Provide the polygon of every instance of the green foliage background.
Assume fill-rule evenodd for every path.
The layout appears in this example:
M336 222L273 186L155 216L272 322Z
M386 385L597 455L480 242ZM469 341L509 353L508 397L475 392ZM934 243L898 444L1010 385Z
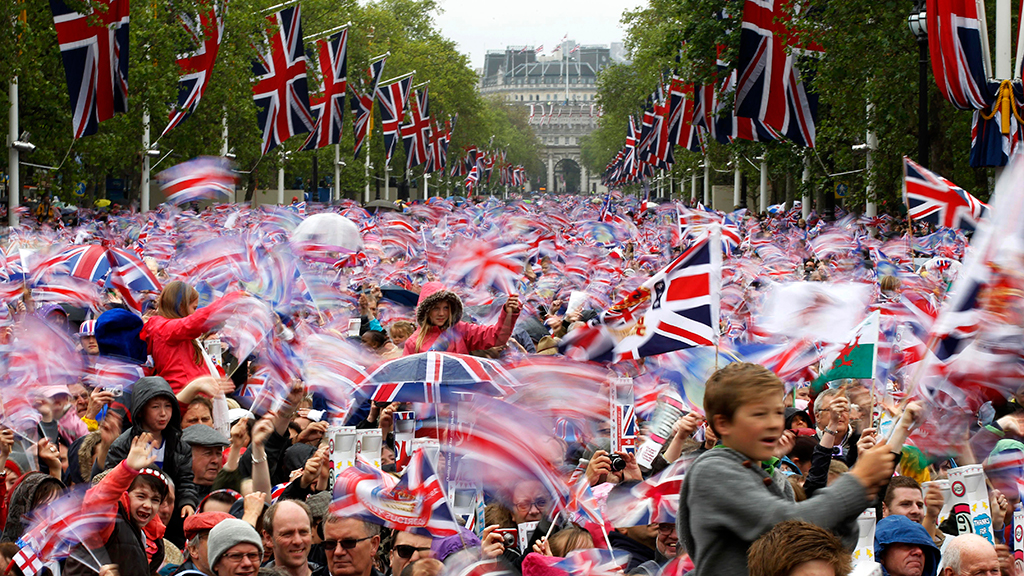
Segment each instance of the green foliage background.
M823 59L801 61L805 79L813 74L813 86L820 95L816 150L810 154L812 173L811 188L819 194L843 182L849 185L848 207L862 208L869 182L874 183L874 195L881 209L896 213L900 208L903 155L917 159L919 47L906 22L915 4L910 0L806 1L798 25L814 34L827 51ZM646 6L621 16L632 63L611 66L600 75L598 99L604 113L598 128L583 144L585 164L598 174L623 146L628 115L633 114L639 119L645 98L654 90L663 73L676 68L685 80L707 81L715 69L716 45L725 44L724 61L736 61L743 0L649 0ZM988 196L993 169L970 168L971 113L955 110L937 91L929 62L928 86L930 151L927 165L984 201ZM758 157L766 154L773 191L772 203L784 201L788 179L790 194L799 197L804 150L787 143L740 142L725 146L712 141L707 152L716 184L732 185L732 163L737 161L748 182L748 197L757 194ZM673 176L677 182L701 171L702 156L676 149ZM877 134L879 146L872 171L832 177L828 176L861 169L865 167L865 153L851 148L864 142L869 128ZM990 42L994 47L994 2L988 2ZM873 113L868 114L868 103L874 103Z
M36 164L61 167L55 172L22 166L21 184L52 190L66 201L90 201L103 196L106 178L123 178L128 184L128 201L138 197L142 162L143 110L149 110L154 142L162 132L177 91L178 69L174 55L190 50L190 40L177 19L179 14L209 10L210 0L139 0L132 2L130 21L129 112L101 123L97 134L73 142L72 119L62 62L48 0L9 0L0 3L0 21L8 23L8 33L0 34L0 73L5 79L18 78L20 127L39 148L21 159ZM377 0L361 5L355 1L302 0L302 27L306 38L349 22L348 85L362 88L370 58L390 51L384 72L384 80L415 70L415 84L429 81L431 113L438 121L459 114L449 151L449 162L461 157L464 145L486 146L493 135L493 149L507 149L509 163L522 164L535 175L544 172L538 156L539 145L523 113L479 95L469 58L438 30L432 18L440 8L434 0ZM223 117L226 113L230 142L239 170L245 171L239 184L251 195L255 188L276 188L280 149L297 151L306 136L296 136L263 158L252 97L251 61L265 25L265 10L278 3L273 0L229 0L225 35L208 89L194 114L156 143L157 148L170 154L153 172L198 155L221 153ZM294 152L285 163L286 185L312 177L312 156L317 155L320 178L333 174L334 150L332 146L315 152ZM352 123L348 113L343 134L341 183L344 196L359 198L365 184L363 161L353 162ZM371 188L383 185L383 147L378 114L370 147L373 169ZM314 44L307 42L309 87L312 94L320 86ZM0 84L0 131L7 132L9 104L7 82ZM391 177L401 179L405 160L401 145L391 161ZM455 183L434 176L430 184L432 189L452 187ZM91 0L68 0L69 6L85 13ZM87 184L85 199L77 199L71 193L80 181ZM412 177L420 176L422 168L415 168Z

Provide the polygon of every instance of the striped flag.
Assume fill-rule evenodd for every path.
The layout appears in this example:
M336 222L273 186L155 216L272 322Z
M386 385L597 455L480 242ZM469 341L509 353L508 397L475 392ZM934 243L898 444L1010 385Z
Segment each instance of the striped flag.
M430 537L444 537L458 534L460 526L456 520L442 489L441 483L424 451L417 449L401 478L397 480L360 460L353 466L345 469L336 477L330 510L333 514L343 517L353 517L390 528Z
M176 205L206 199L224 202L230 200L238 177L232 172L230 161L222 157L203 156L177 165L158 174L157 178L160 182L161 190L169 203Z
M909 214L913 220L930 222L939 226L973 231L987 209L988 206L952 182L928 170L904 156L904 200L908 208Z

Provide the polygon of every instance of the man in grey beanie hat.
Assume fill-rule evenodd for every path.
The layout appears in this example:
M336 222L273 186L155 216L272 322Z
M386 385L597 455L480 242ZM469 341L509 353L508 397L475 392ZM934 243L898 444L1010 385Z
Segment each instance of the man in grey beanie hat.
M262 559L263 551L262 540L253 527L245 521L238 519L227 519L220 522L210 530L207 543L208 560L212 570L216 576L252 576L258 573Z

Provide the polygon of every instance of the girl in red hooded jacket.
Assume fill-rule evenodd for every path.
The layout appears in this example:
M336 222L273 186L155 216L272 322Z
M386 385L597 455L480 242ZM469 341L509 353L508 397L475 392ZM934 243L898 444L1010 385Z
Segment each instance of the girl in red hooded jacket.
M497 321L492 326L482 326L461 321L463 310L461 299L454 292L446 290L440 282L429 282L422 287L416 310L417 330L405 341L404 350L406 355L429 351L443 338L440 349L451 353L467 354L471 352L505 345L510 337L520 311L520 304L516 295L510 295L503 307Z
M209 305L197 310L200 295L194 288L180 281L174 281L166 284L159 297L156 314L148 319L140 333L140 338L146 342L154 364L154 374L165 378L176 395L196 378L207 376L219 376L215 367L204 353L198 339L211 329L211 317L244 293L236 292L225 295Z

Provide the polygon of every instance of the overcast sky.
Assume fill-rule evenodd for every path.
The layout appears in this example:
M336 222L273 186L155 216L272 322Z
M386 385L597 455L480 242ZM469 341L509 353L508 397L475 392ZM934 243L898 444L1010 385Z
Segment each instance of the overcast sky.
M473 68L481 68L486 50L503 50L510 45L543 45L547 54L567 34L581 44L606 44L623 41L624 33L620 21L623 11L646 3L640 0L437 0L443 12L435 18L443 34L458 43L460 52L469 53Z

